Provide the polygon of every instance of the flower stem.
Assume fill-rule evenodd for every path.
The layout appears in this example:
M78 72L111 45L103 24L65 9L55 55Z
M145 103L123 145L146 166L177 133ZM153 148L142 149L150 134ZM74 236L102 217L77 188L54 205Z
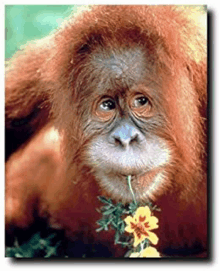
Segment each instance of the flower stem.
M131 184L131 176L129 176L131 175L127 176L127 179L128 185L132 195L134 203L135 203L136 206L137 204L133 190Z
M142 241L141 245L141 249L140 252L144 250L144 243Z

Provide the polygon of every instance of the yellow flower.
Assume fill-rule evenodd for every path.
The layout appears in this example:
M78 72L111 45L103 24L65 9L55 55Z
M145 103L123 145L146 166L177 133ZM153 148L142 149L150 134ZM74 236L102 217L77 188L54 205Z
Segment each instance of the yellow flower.
M133 253L128 257L133 258L160 258L160 255L158 251L153 247L148 247L142 251L138 253L136 252L137 253Z
M151 212L148 206L144 206L146 207L139 207L136 211L133 217L131 216L126 217L124 220L125 221L127 225L125 229L125 231L129 232L134 234L134 242L133 246L135 247L147 238L148 239L155 245L158 243L158 238L155 233L149 231L158 228L158 220L155 216L151 216Z

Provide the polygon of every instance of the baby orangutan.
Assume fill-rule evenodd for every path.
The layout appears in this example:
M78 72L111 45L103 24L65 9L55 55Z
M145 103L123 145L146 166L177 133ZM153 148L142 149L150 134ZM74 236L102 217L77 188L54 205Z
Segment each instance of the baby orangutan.
M97 196L106 196L116 202L128 203L132 201L132 195L127 185L126 176L130 176L136 200L144 205L150 201L162 210L156 214L159 220L159 227L155 232L160 239L157 248L163 255L196 256L206 252L207 235L206 122L207 79L206 74L207 65L206 40L206 13L195 8L184 6L96 6L71 19L56 32L41 41L28 45L25 49L14 56L7 67L5 104L6 122L6 229L9 230L13 227L26 228L34 221L34 214L47 219L50 226L65 229L66 235L75 240L83 236L83 242L101 244L107 248L113 257L122 257L126 251L114 244L113 231L96 231L100 213L96 210L101 207Z

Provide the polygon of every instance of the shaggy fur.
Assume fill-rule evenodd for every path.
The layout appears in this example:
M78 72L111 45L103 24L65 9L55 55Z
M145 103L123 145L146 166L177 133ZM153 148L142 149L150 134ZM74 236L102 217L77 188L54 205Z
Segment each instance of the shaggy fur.
M135 52L140 49L139 57L147 66L140 64L140 69L149 74L148 79L154 81L158 87L152 97L159 113L157 121L150 126L154 136L160 137L169 152L169 164L161 167L161 174L157 175L158 187L144 196L162 209L156 215L159 219L159 228L156 232L159 237L158 249L165 254L192 255L206 251L207 235L206 154L206 67L206 28L203 24L206 20L206 14L190 7L160 6L98 6L84 12L66 22L56 33L38 42L31 44L12 58L7 67L5 104L6 122L6 226L26 227L32 222L34 209L41 216L46 217L52 226L64 228L68 235L76 239L79 232L83 232L85 242L103 243L110 248L114 256L122 256L123 252L114 244L111 233L95 232L96 222L100 217L96 209L100 206L97 199L98 195L112 196L116 201L121 199L102 188L95 169L88 158L88 148L98 135L101 128L97 128L100 122L92 124L93 102L97 94L97 85L105 80L106 88L112 87L99 59L106 60L111 53L116 55L125 49ZM153 180L154 174L145 176L149 187ZM139 180L139 184L145 184L143 180Z

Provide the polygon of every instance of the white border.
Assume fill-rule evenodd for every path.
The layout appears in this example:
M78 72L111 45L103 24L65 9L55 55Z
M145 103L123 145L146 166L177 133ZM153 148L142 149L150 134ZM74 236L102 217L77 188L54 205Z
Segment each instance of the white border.
M4 270L14 269L15 267L21 270L26 269L37 270L41 267L43 271L48 269L58 270L65 266L65 270L70 270L83 268L87 268L90 270L106 270L106 271L123 267L127 270L133 270L138 268L138 271L150 269L155 271L160 270L173 270L180 269L207 270L207 268L218 268L220 260L219 246L220 242L220 236L219 232L220 226L219 219L220 213L218 207L219 207L220 179L219 172L220 136L219 125L220 121L220 106L219 71L217 68L220 62L219 55L217 51L219 47L219 21L220 13L218 1L214 0L211 0L207 2L201 1L155 1L139 1L141 0L133 1L119 1L115 0L109 1L99 1L95 0L85 1L84 0L78 1L42 1L44 0L34 1L27 0L22 2L14 1L1 1L0 6L0 18L1 26L0 31L4 30L4 5L15 5L20 4L24 5L37 4L46 5L44 4L55 5L92 4L176 4L181 5L191 4L195 5L208 4L208 9L212 16L213 36L213 40L209 42L213 44L212 49L213 61L210 65L212 69L213 77L212 89L213 105L213 111L212 115L213 119L213 130L210 134L211 138L210 141L213 141L213 159L210 160L213 162L213 171L211 175L212 179L212 196L215 198L209 200L212 207L214 204L213 221L214 231L212 236L213 238L213 253L214 259L210 263L202 261L184 263L184 261L158 262L142 262L140 265L138 261L133 262L101 261L100 263L97 261L93 263L91 261L83 263L72 260L71 262L57 262L53 261L49 262L40 261L18 262L7 259L4 258L4 219L2 214L4 214L4 202L1 202L1 229L3 234L0 243L1 267ZM2 101L4 101L4 80L1 76L2 87L0 93L0 109L1 115L0 119L1 127L0 137L1 147L1 153L4 153L4 142L2 145L2 140L4 133L4 104ZM4 184L4 155L1 155L1 161L0 166L2 179L1 179L3 186ZM1 188L1 200L4 200L4 186ZM1 63L3 67L4 59L4 45L3 48L3 52L1 56ZM1 32L1 37L4 37L4 33ZM4 67L1 71L3 76ZM1 45L4 44L4 40L2 40Z

